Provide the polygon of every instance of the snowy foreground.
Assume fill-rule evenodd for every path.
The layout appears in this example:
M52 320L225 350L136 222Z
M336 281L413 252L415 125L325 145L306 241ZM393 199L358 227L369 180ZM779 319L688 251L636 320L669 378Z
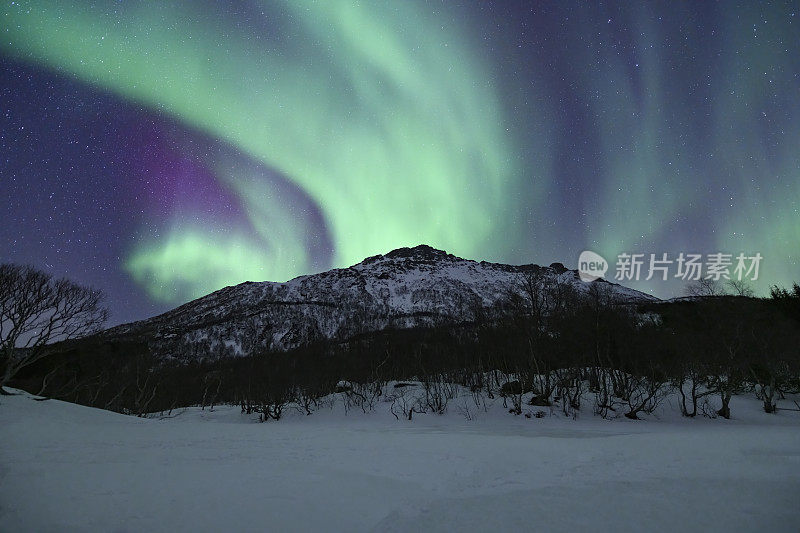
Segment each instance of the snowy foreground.
M753 398L737 397L731 402L735 420L683 419L667 406L660 416L641 421L599 419L588 412L576 420L550 415L540 419L507 414L499 402L469 421L453 406L447 415L416 415L413 421L397 421L381 403L374 413L344 412L340 404L308 416L289 412L284 420L259 424L236 408L187 409L168 419L140 419L51 400L41 402L23 394L0 399L0 530L48 532L85 531L582 531L800 531L800 413L787 411L766 416Z

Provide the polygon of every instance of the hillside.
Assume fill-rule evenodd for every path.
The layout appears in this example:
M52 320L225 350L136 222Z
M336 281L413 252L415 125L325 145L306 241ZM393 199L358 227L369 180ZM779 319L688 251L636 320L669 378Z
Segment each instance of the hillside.
M572 285L579 292L586 292L590 284L581 281L576 272L556 263L546 267L531 265L518 266L463 259L425 245L402 249L371 257L354 266L296 278L285 283L249 282L225 288L151 319L118 326L103 333L106 338L144 341L159 355L179 360L244 356L265 351L286 351L322 339L345 340L360 333L468 322L473 320L477 311L490 312L512 292L519 291L521 277L533 270L553 280ZM655 301L654 297L619 285L599 280L593 283L607 284L618 301L632 303Z

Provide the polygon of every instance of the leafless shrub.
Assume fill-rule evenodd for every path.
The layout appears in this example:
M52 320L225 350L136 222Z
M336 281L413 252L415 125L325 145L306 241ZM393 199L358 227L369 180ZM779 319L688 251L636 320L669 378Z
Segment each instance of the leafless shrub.
M54 279L51 275L28 266L1 264L0 269L0 364L3 368L0 384L0 394L7 394L3 387L7 385L19 371L50 354L49 344L57 341L75 339L96 332L106 321L109 312L102 306L103 295L101 291L83 287L65 279Z
M425 395L424 400L424 406L431 411L438 414L442 414L446 412L449 401L455 397L456 387L453 383L448 382L443 375L427 376L423 381L423 386Z

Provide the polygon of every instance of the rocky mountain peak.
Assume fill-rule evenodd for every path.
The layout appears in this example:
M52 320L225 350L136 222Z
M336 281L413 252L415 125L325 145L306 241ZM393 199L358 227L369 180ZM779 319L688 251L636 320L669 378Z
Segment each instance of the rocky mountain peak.
M456 261L461 259L456 256L450 254L445 251L437 249L425 244L421 244L413 247L402 247L391 251L385 254L370 257L364 260L362 264L369 264L381 261L405 261L424 262L447 261Z
M401 248L368 258L354 266L296 278L284 283L263 282L242 284L217 291L152 319L119 326L105 333L106 337L132 339L147 343L153 352L167 358L189 361L197 359L232 357L292 349L319 340L345 341L355 336L387 329L404 329L469 323L477 309L482 308L490 312L520 286L521 276L530 271L538 272L556 281L572 285L579 293L589 290L590 283L581 282L576 273L556 262L548 268L531 265L509 265L464 259L427 245ZM652 297L615 284L608 284L616 299L626 302L651 301Z

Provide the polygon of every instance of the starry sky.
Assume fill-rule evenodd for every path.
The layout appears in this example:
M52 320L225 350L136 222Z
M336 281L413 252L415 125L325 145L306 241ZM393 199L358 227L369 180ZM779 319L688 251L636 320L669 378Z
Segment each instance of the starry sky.
M114 323L144 318L224 286L248 280L281 280L351 264L394 248L425 243L464 257L512 263L562 263L574 269L581 250L593 250L613 262L617 253L762 253L758 291L800 279L800 5L792 2L593 2L285 0L232 2L4 1L0 18L0 261L27 263L105 290ZM663 298L681 294L681 280L625 283Z

